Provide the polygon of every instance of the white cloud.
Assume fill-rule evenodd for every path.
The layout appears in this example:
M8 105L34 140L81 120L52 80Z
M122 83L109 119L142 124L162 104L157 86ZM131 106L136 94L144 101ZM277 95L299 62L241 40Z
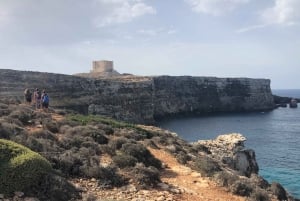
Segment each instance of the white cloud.
M128 22L134 19L135 18L148 14L156 14L156 10L152 7L144 3L140 0L98 0L99 3L103 5L108 7L110 10L108 10L107 15L101 15L96 18L95 22L98 27L108 26L109 25L123 23Z
M236 30L236 33L242 33L254 30L276 25L287 26L291 26L296 25L300 23L300 0L274 0L274 6L266 9L260 14L260 17L262 21L261 24L253 25Z
M275 5L272 7L265 10L262 15L263 18L266 23L273 24L290 25L297 24L300 20L300 11L299 13L300 7L300 1L298 0L275 0Z
M211 14L209 15L219 16L229 12L235 9L239 6L243 4L247 3L251 0L185 0L192 8L195 11L200 13Z
M164 28L161 28L157 29L141 29L137 31L137 33L143 35L152 37L160 35L172 35L177 33L177 30L176 30L172 28L168 29Z
M259 25L254 25L246 27L241 28L237 30L236 29L236 33L242 33L255 30L258 29L264 28L268 26L268 24L257 24Z

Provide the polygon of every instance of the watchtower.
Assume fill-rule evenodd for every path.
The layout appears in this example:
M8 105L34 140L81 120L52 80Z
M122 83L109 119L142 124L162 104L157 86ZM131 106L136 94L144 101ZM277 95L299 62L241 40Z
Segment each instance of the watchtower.
M103 60L99 60L101 61L93 61L93 69L89 72L92 73L100 73L109 72L113 72L113 61Z

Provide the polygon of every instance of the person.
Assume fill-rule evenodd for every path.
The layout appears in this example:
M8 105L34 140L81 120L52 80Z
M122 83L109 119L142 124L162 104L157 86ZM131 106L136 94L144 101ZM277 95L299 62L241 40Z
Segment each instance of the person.
M42 103L42 108L46 111L48 111L49 103L49 97L47 93L46 94L45 90L43 90L42 99L41 97Z
M41 107L41 93L39 89L37 87L34 93L34 98L36 106L36 109L40 109Z
M31 89L26 88L24 92L24 96L25 104L31 104L32 98L32 94L30 90Z

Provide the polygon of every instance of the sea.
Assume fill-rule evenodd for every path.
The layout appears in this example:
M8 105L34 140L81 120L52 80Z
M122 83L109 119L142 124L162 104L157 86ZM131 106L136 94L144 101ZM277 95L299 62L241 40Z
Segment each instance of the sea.
M255 150L257 161L260 169L258 173L270 182L276 181L280 183L286 188L289 193L295 197L300 198L300 108L288 108L280 108L267 112L237 113L218 114L188 117L179 117L164 119L157 123L159 127L175 132L182 138L190 142L207 139L215 139L219 134L236 133L241 133L248 139L245 143L246 148ZM300 89L293 89L291 90L272 90L272 93L276 95L296 98L300 98Z

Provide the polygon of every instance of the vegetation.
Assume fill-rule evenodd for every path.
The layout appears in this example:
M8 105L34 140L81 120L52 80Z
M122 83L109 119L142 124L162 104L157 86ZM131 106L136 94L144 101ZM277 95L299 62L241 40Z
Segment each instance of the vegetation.
M144 136L145 138L149 138L153 137L153 133L146 130L134 124L123 122L117 121L113 119L97 115L80 115L76 114L78 115L69 115L68 118L70 120L81 123L81 125L86 125L96 123L100 123L111 126L111 127L116 128L126 128L133 129L138 132L139 132L139 134Z
M221 169L217 162L207 156L203 155L204 156L199 156L195 161L195 169L200 172L203 176L212 176L216 173L220 171L221 171Z
M38 197L42 200L73 200L77 198L83 200L96 200L92 194L81 197L75 187L68 182L66 178L83 178L88 180L95 179L97 185L103 188L118 187L129 184L134 184L138 189L155 187L160 182L160 171L163 167L162 163L151 154L147 147L155 149L163 149L174 156L180 164L184 164L199 172L204 176L209 176L216 180L218 184L225 187L234 194L245 196L250 200L258 200L265 201L269 200L268 193L272 192L279 199L287 198L285 192L276 184L270 185L259 177L243 178L223 168L224 164L212 158L209 149L202 145L192 145L182 140L172 133L114 120L109 118L93 115L86 116L70 114L61 120L54 120L49 114L35 111L29 107L19 106L4 103L0 103L0 189L6 194L19 190ZM37 128L32 130L27 127Z
M51 166L49 162L44 158L40 155L23 146L8 140L0 139L0 170L1 168L0 177L0 188L5 194L9 194L15 191L23 191L37 184L42 181L45 176L51 170Z

